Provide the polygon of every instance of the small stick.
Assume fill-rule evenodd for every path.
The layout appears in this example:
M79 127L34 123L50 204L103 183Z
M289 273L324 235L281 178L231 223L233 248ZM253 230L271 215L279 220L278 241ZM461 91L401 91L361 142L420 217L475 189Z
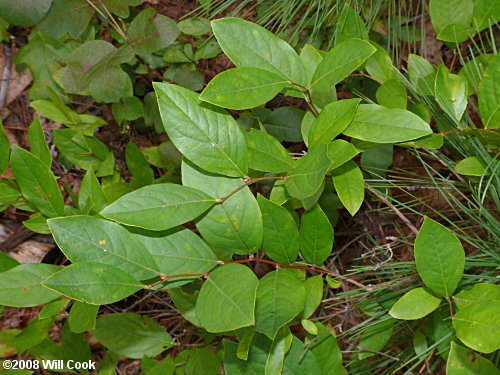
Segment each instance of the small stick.
M269 176L271 177L250 178L245 178L244 180L244 184L226 194L224 197L216 199L217 203L222 203L232 195L234 194L246 186L247 186L255 182L263 180L284 180L286 176Z
M414 225L410 222L408 218L404 215L385 197L377 191L371 187L368 183L365 183L365 187L380 199L399 217L408 227L413 233L413 234L417 235L418 231Z

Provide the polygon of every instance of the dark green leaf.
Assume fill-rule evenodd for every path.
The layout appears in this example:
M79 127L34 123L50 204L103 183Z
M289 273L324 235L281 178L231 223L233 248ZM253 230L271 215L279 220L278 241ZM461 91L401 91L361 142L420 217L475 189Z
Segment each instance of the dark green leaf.
M71 308L68 318L69 324L72 331L77 333L94 330L96 322L96 317L99 309L99 305L88 304L80 301L75 301Z
M330 327L327 328L317 321L316 325L318 329L318 336L307 335L307 340L313 340L309 346L309 349L314 357L321 370L316 373L323 375L344 375L346 372L342 365L342 355L336 339L334 329Z
M87 26L94 12L93 8L83 0L52 0L52 5L49 11L42 21L37 26L37 28L57 39L61 39L67 34L68 34L75 39L81 35Z
M10 151L10 143L4 131L3 126L1 119L0 120L0 176L6 169L9 161Z
M500 100L498 94L500 84L497 79L500 73L500 55L496 55L490 62L485 72L482 80L479 86L478 98L480 115L485 128L490 129L496 129L500 127Z
M52 0L39 0L35 1L29 0L19 0L14 4L9 0L0 0L0 13L4 19L8 21L11 24L17 26L30 26L38 22L45 16L51 6Z
M210 172L223 174L234 177L244 177L247 172L247 159L246 142L236 122L228 113L200 101L197 94L181 87L165 83L156 83L154 87L159 99L159 105L165 129L171 140L181 153L194 163Z
M302 142L301 127L301 122L305 112L301 109L289 106L284 107L281 107L269 113L269 115L261 119L261 121L266 132L273 136L280 141L295 142Z
M386 315L383 317L379 317L377 322L370 324L363 332L360 338L359 344L360 352L358 356L360 360L375 355L375 352L380 352L388 342L392 334L394 326L394 320ZM387 319L383 318L387 317Z
M33 121L28 128L28 139L30 146L30 151L33 155L37 157L43 162L50 168L52 165L52 157L48 148L45 138L44 131L40 123L40 118L36 117ZM0 168L1 171L1 165Z
M172 337L157 323L147 316L131 313L113 313L97 319L96 328L91 334L108 349L120 355L130 358L135 358L139 359L145 356L152 357L161 353L174 345Z
M312 277L307 278L304 282L305 292L305 300L304 307L300 315L304 319L308 319L314 312L317 308L321 302L323 297L323 279L321 275L317 275Z
M92 169L89 169L82 180L78 194L78 202L80 213L86 215L91 213L95 214L99 212L106 207L107 201L101 186L94 173Z

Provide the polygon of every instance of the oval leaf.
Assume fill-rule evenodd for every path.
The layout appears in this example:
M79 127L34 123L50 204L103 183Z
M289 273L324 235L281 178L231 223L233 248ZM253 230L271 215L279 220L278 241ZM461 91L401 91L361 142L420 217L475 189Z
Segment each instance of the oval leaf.
M201 289L197 300L196 307L197 317L201 325L209 332L221 332L233 330L255 324L255 317L254 310L258 280L254 273L247 267L239 264L227 264L217 269L211 273Z
M157 265L148 250L124 228L117 224L103 219L89 216L71 216L67 217L49 220L48 224L56 242L67 258L73 262L97 262L107 264L118 268L139 280L153 277L159 274Z
M219 74L212 79L200 95L200 99L221 107L239 110L254 108L267 102L276 96L289 82L282 77L263 69L246 67L242 68L236 68L227 70Z
M428 124L418 116L406 110L395 108L389 108L374 104L360 104L353 120L343 133L354 138L377 143L388 143L403 142L424 136L433 133Z
M464 270L465 260L465 255L464 250L460 242L457 238L449 229L425 216L424 222L415 240L414 247L414 253L417 270L425 285L437 294L443 297L450 297L454 292L461 279Z
M305 85L306 83L305 69L301 60L293 48L287 43L266 29L251 22L238 18L226 18L222 19L211 21L213 32L223 51L237 67L251 67L263 69L297 83Z
M361 171L357 164L351 160L349 160L331 172L332 178L335 189L342 203L352 216L354 216L361 206L364 199L364 179Z
M113 313L97 319L96 328L92 333L95 338L111 351L129 358L135 358L140 359L145 356L149 357L153 357L161 353L174 345L172 337L157 323L152 319L146 316L132 313Z
M117 302L143 288L144 286L126 272L118 268L106 264L90 262L80 262L71 265L52 275L44 281L43 285L68 297L84 303L97 305L106 304Z
M247 158L246 143L237 123L228 113L221 109L200 101L197 94L180 86L166 83L155 83L154 86L164 127L169 137L182 154L197 165L210 172L236 177L244 177L247 172Z
M19 307L32 307L47 303L59 297L60 293L48 289L41 284L47 277L61 269L59 266L41 263L34 263L32 264L25 264L19 265L5 272L0 273L0 305Z
M12 171L23 194L29 202L47 216L50 217L62 216L64 213L64 200L56 180L49 166L29 152L15 145L12 148L11 158L10 162Z
M467 349L459 345L452 341L450 350L447 361L446 370L446 375L499 375L500 371L491 361L481 356L469 349Z
M293 270L284 268L280 268L275 271L267 273L259 282L257 290L257 296L255 308L255 328L257 332L263 333L270 338L273 339L281 326L289 322L300 313L303 309L305 301L305 290L303 281L298 278Z
M257 201L248 187L244 187L223 202L214 206L206 213L196 220L196 226L205 239L213 246L233 251L240 254L247 254L256 252L261 246L263 233L262 218ZM241 179L232 179L212 174L197 168L192 164L184 160L182 164L183 184L201 190L215 198L221 198L230 192L244 184Z
M328 258L332 250L334 239L334 230L330 223L329 219L317 203L314 207L302 214L299 234L300 232L300 252L305 261L309 263L320 265Z
M155 184L137 190L123 196L102 211L101 215L107 218L127 225L139 227L152 230L165 230L184 223L197 217L207 210L215 203L215 199L200 191L189 187L175 184Z
M260 171L278 173L285 172L289 170L293 164L293 160L288 152L278 140L272 136L257 129L252 129L248 132L244 132L248 148L249 162L249 167L256 170Z
M284 264L290 264L296 261L299 250L299 232L294 219L288 210L268 200L259 194L257 200L262 214L264 229L262 248L269 257L276 262Z
M478 97L480 115L485 128L490 129L496 129L500 127L500 98L498 94L500 88L500 84L498 78L500 74L500 55L496 55L489 64L485 72L482 80L479 86Z
M436 309L439 305L441 301L440 299L435 297L424 288L420 287L412 290L403 295L393 306L389 312L391 316L397 319L410 320L414 320L422 318Z
M498 318L500 315L500 302L482 301L473 303L457 312L454 317L453 322L453 327L455 328L457 337L469 347L483 353L491 353L500 348L500 323Z

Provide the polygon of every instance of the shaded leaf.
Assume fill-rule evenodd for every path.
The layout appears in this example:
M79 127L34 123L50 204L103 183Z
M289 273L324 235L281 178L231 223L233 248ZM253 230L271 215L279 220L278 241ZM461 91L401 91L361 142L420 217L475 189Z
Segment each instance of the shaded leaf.
M500 73L500 55L496 55L490 62L485 72L482 80L479 86L478 97L480 115L485 128L490 129L496 129L500 127L500 101L498 93L500 92L500 84L497 78Z
M320 206L316 204L313 208L303 213L301 219L300 232L300 253L306 262L314 264L321 265L328 257L331 254L334 240L334 230L329 221L328 218L322 210Z

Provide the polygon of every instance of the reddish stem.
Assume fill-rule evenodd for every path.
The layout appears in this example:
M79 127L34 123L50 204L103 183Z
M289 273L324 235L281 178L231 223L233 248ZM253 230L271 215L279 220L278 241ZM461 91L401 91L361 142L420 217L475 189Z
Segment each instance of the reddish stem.
M286 176L269 176L271 177L250 178L245 178L244 180L244 184L233 190L227 194L223 197L216 200L218 203L222 203L232 195L234 194L246 186L247 186L255 182L263 180L284 180Z

